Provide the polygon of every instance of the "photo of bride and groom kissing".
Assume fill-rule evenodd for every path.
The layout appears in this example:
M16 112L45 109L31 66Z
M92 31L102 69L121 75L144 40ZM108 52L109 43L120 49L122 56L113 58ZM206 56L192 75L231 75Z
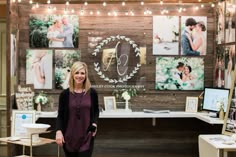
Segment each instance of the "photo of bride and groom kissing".
M189 56L193 56L206 55L206 32L205 34L206 29L205 22L203 21L196 21L194 18L190 17L185 20L185 27L181 35L181 43L182 53L185 55Z

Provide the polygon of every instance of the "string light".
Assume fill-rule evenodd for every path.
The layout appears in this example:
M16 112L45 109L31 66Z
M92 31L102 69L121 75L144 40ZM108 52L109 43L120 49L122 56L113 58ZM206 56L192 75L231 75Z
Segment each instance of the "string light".
M122 6L125 6L126 5L124 0L122 3Z
M47 4L50 4L52 2L49 0L47 0Z
M141 5L144 5L144 1L142 0L141 3Z
M211 7L215 7L215 4L213 3L212 2Z
M160 4L163 5L163 0L160 0Z
M34 1L30 0L29 3L32 4L33 2Z
M68 6L70 4L69 1L66 1L66 5Z
M87 6L88 4L87 0L86 2L85 0L84 5Z
M105 1L103 2L103 6L106 6L107 5Z

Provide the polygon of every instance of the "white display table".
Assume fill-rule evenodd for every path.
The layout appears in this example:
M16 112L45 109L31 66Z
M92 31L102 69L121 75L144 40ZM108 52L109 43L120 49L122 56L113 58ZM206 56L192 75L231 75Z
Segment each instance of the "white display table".
M158 118L196 118L210 124L223 124L224 122L218 118L213 118L208 115L208 113L201 113L199 112L195 113L191 113L180 111L171 111L168 113L153 113L135 112L125 112L115 111L112 111L108 112L101 112L99 118L152 118L153 120L153 125L155 125L155 119ZM41 113L36 115L38 119L39 118L56 118L57 116L57 112L41 112Z
M198 144L199 142L199 157L227 157L229 151L236 151L236 143L233 141L232 141L231 137L225 135L217 134L214 134L210 135L199 135Z

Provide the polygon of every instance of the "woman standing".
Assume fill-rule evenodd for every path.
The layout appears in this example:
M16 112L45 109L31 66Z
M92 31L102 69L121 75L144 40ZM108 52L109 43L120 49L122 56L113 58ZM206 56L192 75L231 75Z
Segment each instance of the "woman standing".
M98 98L97 92L92 87L91 89L91 84L88 77L88 72L87 65L82 62L75 62L71 68L71 73L69 83L69 88L63 91L60 95L59 100L59 104L57 120L56 129L56 142L59 146L63 146L64 151L66 157L91 157L92 155L94 140L97 130L97 124L99 115Z

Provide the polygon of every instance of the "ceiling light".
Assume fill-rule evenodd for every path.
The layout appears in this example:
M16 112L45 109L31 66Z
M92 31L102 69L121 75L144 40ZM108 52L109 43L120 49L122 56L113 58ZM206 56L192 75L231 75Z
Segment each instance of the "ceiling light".
M124 1L122 2L122 6L125 6L126 5Z
M85 0L84 5L87 6L88 4L87 0L86 2Z
M141 1L141 5L144 5L144 1Z

